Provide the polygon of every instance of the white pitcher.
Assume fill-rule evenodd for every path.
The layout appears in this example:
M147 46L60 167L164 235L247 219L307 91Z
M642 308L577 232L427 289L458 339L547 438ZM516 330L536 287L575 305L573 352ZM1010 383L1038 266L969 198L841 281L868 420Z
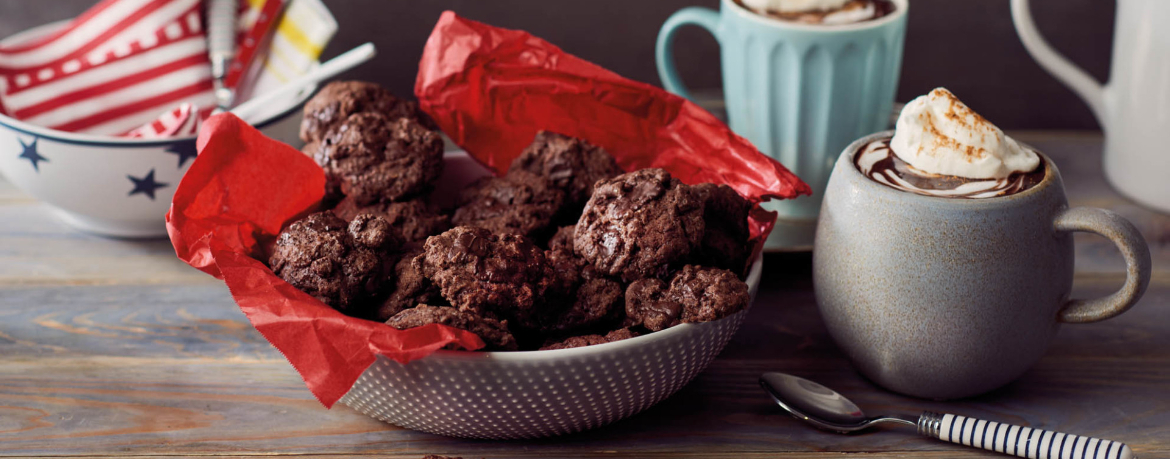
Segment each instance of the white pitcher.
M1025 47L1040 65L1082 97L1091 108L1105 132L1104 171L1106 177L1116 190L1139 203L1164 212L1170 212L1170 90L1170 28L1164 24L1170 19L1170 0L1117 0L1113 60L1108 82L1102 85L1055 51L1039 34L1031 17L1028 0L1012 0L1011 5L1015 27Z

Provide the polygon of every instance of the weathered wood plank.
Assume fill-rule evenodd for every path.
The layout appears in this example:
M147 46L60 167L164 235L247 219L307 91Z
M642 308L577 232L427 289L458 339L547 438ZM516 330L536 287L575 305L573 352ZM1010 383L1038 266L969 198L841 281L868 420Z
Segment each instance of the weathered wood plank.
M847 367L819 368L814 361L785 360L767 361L721 360L677 396L633 418L597 430L554 439L517 442L478 442L449 439L393 428L342 407L327 412L308 396L290 369L280 361L224 363L208 360L135 359L131 361L103 357L83 361L60 359L14 370L36 370L37 377L0 377L0 455L269 453L304 454L392 453L421 454L457 448L466 455L510 455L519 449L549 456L571 455L600 448L633 454L681 451L847 451L958 451L963 448L917 438L912 431L887 431L845 436L814 430L780 413L757 388L754 380L761 371L791 368L845 391L874 412L920 409L939 409L992 419L1126 441L1140 453L1170 450L1165 441L1166 405L1151 399L1154 390L1170 383L1165 372L1151 374L1126 362L1105 361L1090 372L1070 371L1064 362L1045 362L1014 386L975 400L952 403L922 402L874 390Z
M219 284L140 286L9 286L0 291L0 354L6 358L61 356L76 358L91 356L251 359L284 360L246 320L232 301L225 287ZM5 361L0 359L1 372Z
M65 225L53 216L48 206L34 201L8 202L0 196L0 285L28 284L215 283L214 279L186 265L175 257L173 247L164 239L142 241L105 238L80 232Z
M848 394L872 412L942 410L1129 442L1143 454L1170 450L1163 428L1170 423L1165 389L1170 386L1170 335L1163 332L1170 310L1157 306L1170 302L1170 282L1159 280L1143 305L1116 319L1095 325L1069 326L1062 330L1048 356L1021 380L1007 388L977 399L948 403L920 401L880 391L856 374L828 339L810 296L807 254L769 257L764 289L746 325L711 368L676 396L633 418L602 429L561 438L524 442L472 442L448 439L394 428L342 407L327 412L313 400L293 370L246 323L223 290L213 286L137 286L7 287L0 303L0 331L9 337L0 352L0 455L117 454L393 454L411 457L439 451L471 456L672 455L679 451L732 453L862 451L957 453L964 449L893 431L841 437L811 429L781 414L756 386L755 378L764 371L784 370L815 379ZM1077 293L1092 295L1108 291L1119 278L1081 275Z

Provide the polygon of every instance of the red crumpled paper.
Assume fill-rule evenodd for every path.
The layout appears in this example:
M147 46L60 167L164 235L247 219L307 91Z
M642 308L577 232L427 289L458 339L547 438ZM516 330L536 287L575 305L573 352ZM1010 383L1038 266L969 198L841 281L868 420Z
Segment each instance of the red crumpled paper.
M725 183L756 202L770 198L791 198L812 192L809 187L780 164L762 153L712 115L691 102L649 84L633 81L566 52L526 32L499 28L469 20L448 11L443 13L425 46L414 90L422 108L431 115L452 139L495 172L503 172L541 129L587 139L614 154L625 171L661 166L686 183Z
M453 139L479 161L498 172L504 169L541 128L585 138L607 148L624 168L663 167L686 183L709 182L728 184L756 203L771 197L787 198L810 193L809 187L699 107L655 87L627 80L567 53L527 33L491 27L445 12L427 42L415 87L421 105ZM264 264L260 241L276 236L284 224L315 210L324 193L324 173L311 159L289 146L268 138L233 115L223 114L210 118L199 133L198 156L176 190L167 219L168 233L180 259L224 281L242 311L261 334L283 353L321 403L330 408L380 354L403 363L426 356L451 343L472 351L484 345L481 339L468 332L434 324L401 332L381 323L345 316L276 277ZM775 217L757 206L751 216L754 246L758 254Z
M376 322L345 316L278 278L258 257L262 257L258 238L277 235L285 223L314 210L324 193L325 179L322 170L313 160L292 147L269 138L230 113L210 117L204 125L197 140L199 154L177 188L167 218L168 233L178 255L185 262L224 281L238 305L258 331L287 357L319 401L329 408L343 395L379 354L404 362L424 357L452 342L470 350L482 347L485 343L472 333L435 324L403 331Z

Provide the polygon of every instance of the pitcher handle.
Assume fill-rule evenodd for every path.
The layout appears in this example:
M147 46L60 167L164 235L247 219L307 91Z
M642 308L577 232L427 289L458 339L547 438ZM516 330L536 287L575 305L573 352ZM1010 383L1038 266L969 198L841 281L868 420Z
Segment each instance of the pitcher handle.
M1104 87L1093 78L1056 51L1041 35L1035 25L1030 11L1029 0L1011 0L1011 11L1015 28L1026 49L1042 67L1075 92L1087 103L1103 128L1108 129L1106 125L1107 119L1104 103Z
M697 7L688 7L679 10L672 14L663 25L658 35L656 45L656 60L658 72L664 88L668 91L693 101L693 99L679 77L675 64L673 54L673 40L678 29L685 25L697 25L707 30L719 41L719 26L720 16L718 12L707 8Z
M1108 296L1089 300L1069 299L1059 314L1060 321L1067 323L1081 323L1094 322L1107 319L1125 312L1139 300L1148 286L1151 275L1151 255L1145 240L1133 224L1113 212L1101 209L1080 207L1068 209L1059 214L1054 220L1054 227L1057 231L1072 232L1077 231L1099 234L1111 240L1121 252L1125 260L1127 273L1125 283L1120 290Z

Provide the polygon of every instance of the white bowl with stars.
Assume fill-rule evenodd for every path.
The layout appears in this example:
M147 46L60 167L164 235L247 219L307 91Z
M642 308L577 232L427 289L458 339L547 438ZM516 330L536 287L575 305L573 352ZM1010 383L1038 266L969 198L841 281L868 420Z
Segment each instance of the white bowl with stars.
M611 343L570 349L516 352L480 352L442 351L405 365L380 356L362 375L340 402L374 418L406 428L447 436L482 439L528 439L568 434L594 428L629 417L669 397L703 371L731 339L748 313L747 309L718 321L677 325L662 331ZM758 289L762 267L762 257L755 258L746 281L753 301Z
M196 136L159 139L124 138L65 132L23 122L0 113L0 173L18 188L46 204L66 223L81 230L107 236L136 238L166 236L165 219L175 188L196 155ZM255 124L261 126L277 121L300 106L315 91L315 86L304 90L295 96L270 107ZM0 45L11 45L48 33L65 24L61 21L32 29L1 40Z
M19 189L48 205L57 216L69 225L84 231L108 236L137 238L166 236L165 218L175 189L196 155L196 140L194 136L163 139L137 139L75 134L32 125L0 114L0 173ZM286 111L293 110L313 92L306 91L305 96L290 100Z

